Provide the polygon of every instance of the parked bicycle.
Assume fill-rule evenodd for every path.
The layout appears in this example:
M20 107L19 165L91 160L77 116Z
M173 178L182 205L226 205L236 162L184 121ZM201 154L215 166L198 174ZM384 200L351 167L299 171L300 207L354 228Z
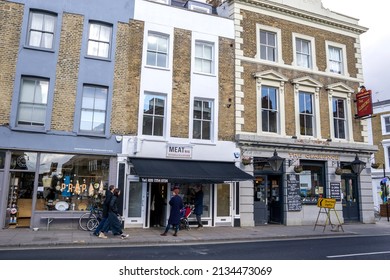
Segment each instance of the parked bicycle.
M88 231L92 231L96 229L102 219L102 209L96 205L92 205L90 209L90 212L84 214L80 216L79 223L80 228L83 230Z

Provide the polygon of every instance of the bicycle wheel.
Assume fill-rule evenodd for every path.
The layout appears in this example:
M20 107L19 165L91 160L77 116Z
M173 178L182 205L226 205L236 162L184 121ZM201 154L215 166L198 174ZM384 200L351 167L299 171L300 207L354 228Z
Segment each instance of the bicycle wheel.
M87 231L88 230L87 225L88 221L92 219L97 219L96 215L92 213L84 213L84 214L80 216L79 223L80 228L85 231Z
M94 218L92 218L89 220L88 221L86 225L88 231L93 231L97 228L99 224L99 220Z

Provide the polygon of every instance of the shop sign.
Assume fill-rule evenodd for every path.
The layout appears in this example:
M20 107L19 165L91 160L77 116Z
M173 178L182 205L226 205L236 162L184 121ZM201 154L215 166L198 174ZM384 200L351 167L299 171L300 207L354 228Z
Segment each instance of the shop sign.
M168 179L164 179L152 178L141 178L141 182L148 183L168 183Z
M371 90L365 90L367 89L363 86L362 86L360 91L356 94L357 111L356 118L360 118L372 115L373 114L372 97Z
M317 206L323 208L327 208L334 209L336 203L336 199L326 198L319 198L317 204Z
M168 144L167 147L167 157L180 158L192 158L192 148L191 146L179 145L174 145Z

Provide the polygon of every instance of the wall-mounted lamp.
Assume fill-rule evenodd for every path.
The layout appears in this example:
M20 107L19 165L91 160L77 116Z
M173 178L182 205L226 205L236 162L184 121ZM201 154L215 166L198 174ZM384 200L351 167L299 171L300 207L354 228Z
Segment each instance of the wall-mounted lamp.
M278 171L280 168L285 159L278 156L276 149L275 149L272 157L268 159L268 162L271 167L273 171Z
M362 161L359 159L357 153L355 159L355 160L351 162L351 166L352 170L355 174L360 174L365 167L366 167L366 163Z

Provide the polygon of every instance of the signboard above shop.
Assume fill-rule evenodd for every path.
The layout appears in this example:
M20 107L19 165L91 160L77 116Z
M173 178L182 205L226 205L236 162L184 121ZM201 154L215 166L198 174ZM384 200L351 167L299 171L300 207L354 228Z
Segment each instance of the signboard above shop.
M186 145L171 144L167 144L167 155L166 153L167 158L184 158L191 159L192 157L192 146Z

